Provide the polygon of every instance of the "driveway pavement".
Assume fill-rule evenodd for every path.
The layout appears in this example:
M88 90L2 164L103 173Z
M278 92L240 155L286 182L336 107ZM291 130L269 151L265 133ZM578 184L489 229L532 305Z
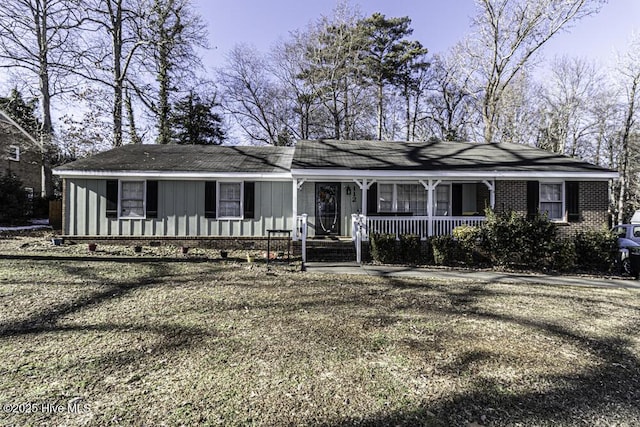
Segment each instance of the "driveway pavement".
M421 268L400 266L360 265L353 263L312 262L305 265L308 272L330 274L350 274L388 277L411 277L418 278L467 281L471 280L483 283L539 284L556 285L609 287L614 288L640 289L640 280L634 280L630 278L612 278L589 276L577 276L530 273L503 272L486 270L437 269L433 268Z

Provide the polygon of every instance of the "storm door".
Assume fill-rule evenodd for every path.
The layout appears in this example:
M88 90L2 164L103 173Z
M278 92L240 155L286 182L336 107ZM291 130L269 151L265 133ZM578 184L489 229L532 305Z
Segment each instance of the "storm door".
M315 195L316 207L315 218L316 216L316 227L315 234L318 236L327 236L340 235L340 183L316 183L316 191Z

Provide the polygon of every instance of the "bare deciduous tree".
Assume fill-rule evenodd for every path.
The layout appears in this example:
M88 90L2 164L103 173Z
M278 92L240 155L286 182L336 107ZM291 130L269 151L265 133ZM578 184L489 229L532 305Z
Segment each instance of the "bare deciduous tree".
M32 79L37 81L42 117L42 135L45 140L49 141L53 133L52 114L52 98L69 90L68 69L70 54L76 47L76 36L74 32L82 24L82 19L78 16L81 10L78 0L5 0L0 9L0 67L17 72L21 81Z
M637 111L640 101L640 37L636 37L631 43L628 52L621 57L619 61L619 73L621 77L620 82L624 91L625 111L620 134L620 150L618 168L620 176L618 188L617 211L617 222L621 224L624 220L626 212L626 204L629 197L629 193L632 171L630 166L632 155L632 146L638 143L636 122L637 116Z
M603 0L476 0L479 12L474 21L475 33L469 41L468 52L478 70L479 85L483 88L480 101L483 124L483 134L485 142L494 142L500 113L500 100L514 80L533 59L536 53L557 33L579 19L596 13L604 2Z

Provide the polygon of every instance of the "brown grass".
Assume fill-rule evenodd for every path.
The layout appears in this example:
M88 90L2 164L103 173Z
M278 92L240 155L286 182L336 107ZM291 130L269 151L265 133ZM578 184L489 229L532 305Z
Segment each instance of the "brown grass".
M35 425L433 425L634 425L640 423L640 302L637 291L628 290L438 282L410 279L312 275L281 266L269 274L263 266L236 262L140 262L99 256L88 259L0 259L0 399L3 403L0 424ZM0 242L0 254L33 255L34 246ZM74 255L75 248L45 249L39 255ZM63 405L64 410L52 414L53 404ZM67 403L77 404L75 413L68 410Z

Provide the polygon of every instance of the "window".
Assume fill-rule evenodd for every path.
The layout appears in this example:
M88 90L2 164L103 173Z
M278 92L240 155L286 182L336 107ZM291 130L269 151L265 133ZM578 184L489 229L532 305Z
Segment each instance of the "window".
M422 185L418 184L397 184L380 184L378 187L378 212L395 212L406 213L414 215L426 215L427 196L426 191Z
M379 197L379 201L378 212L393 212L393 200L394 184L380 184L378 189Z
M219 182L218 218L238 218L242 217L242 208L241 204L242 198L242 185L238 182Z
M441 185L443 184L437 186L435 190L434 205L434 216L448 216L450 213L450 206L451 196L450 185Z
M16 145L9 145L8 150L8 160L15 161L20 161L20 147Z
M539 186L540 190L540 213L542 214L546 213L551 220L560 220L564 219L563 198L563 187L562 183L543 183L541 182Z
M145 181L121 181L120 216L126 218L145 218Z

